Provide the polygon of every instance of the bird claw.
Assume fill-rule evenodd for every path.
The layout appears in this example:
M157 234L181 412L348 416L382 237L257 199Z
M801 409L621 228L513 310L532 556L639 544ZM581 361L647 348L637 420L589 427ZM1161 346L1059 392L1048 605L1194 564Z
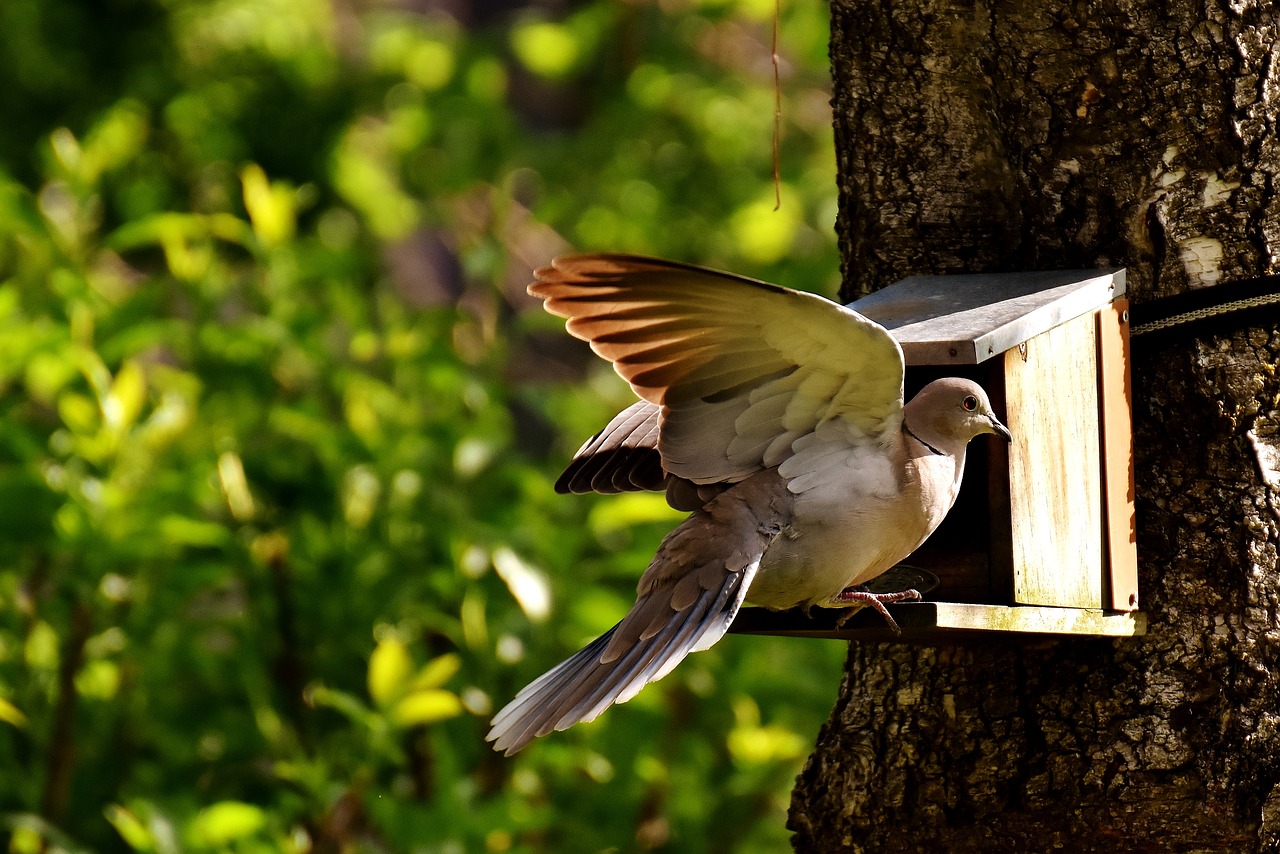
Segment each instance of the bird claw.
M868 605L877 611L886 621L895 634L901 635L901 629L885 607L885 603L892 603L922 599L921 595L916 589L911 589L889 593L876 593L852 587L844 590L834 598L837 603L850 604L858 603L858 606L850 608L836 620L836 628L841 628L846 621L864 605Z

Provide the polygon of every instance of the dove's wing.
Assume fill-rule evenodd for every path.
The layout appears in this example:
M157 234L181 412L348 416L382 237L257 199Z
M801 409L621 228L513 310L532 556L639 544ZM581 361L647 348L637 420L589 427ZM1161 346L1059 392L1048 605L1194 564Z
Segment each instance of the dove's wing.
M591 492L609 494L630 491L665 491L668 503L675 509L691 511L701 508L729 484L698 484L666 473L663 469L658 443L661 408L645 401L639 401L615 416L606 427L584 443L554 485L557 492L579 494Z
M644 401L639 401L615 416L606 427L586 442L578 451L555 485L556 491L578 494L590 492L609 494L627 491L656 491L664 488L666 478L657 449L660 409Z
M851 443L878 442L901 429L903 357L896 340L882 327L848 309L817 296L721 272L661 260L621 255L585 255L561 258L539 271L528 292L544 300L547 311L568 318L567 328L610 362L642 399L662 407L658 446L665 472L701 484L741 481L757 471L777 466L793 454L793 444L822 425L837 422Z
M766 472L724 493L684 521L664 541L639 583L637 600L626 616L611 630L527 686L494 717L488 738L500 752L514 753L536 737L595 718L611 704L626 702L647 684L661 678L690 653L710 647L724 635L742 603L766 549L790 516L792 497L777 472Z

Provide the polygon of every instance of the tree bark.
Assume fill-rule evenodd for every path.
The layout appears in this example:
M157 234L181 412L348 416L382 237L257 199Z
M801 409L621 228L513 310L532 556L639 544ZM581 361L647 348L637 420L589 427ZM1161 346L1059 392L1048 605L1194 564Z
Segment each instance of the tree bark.
M1134 379L1140 586L1150 631L1136 640L1001 638L951 645L851 644L841 696L793 793L790 824L798 851L1280 851L1280 416L1280 331L1254 328L1146 354L1135 345ZM955 2L944 0L834 0L832 52L846 298L912 274L1125 266L1133 302L1276 271L1280 242L1280 145L1275 130L1280 101L1280 6L1272 0L1119 0Z

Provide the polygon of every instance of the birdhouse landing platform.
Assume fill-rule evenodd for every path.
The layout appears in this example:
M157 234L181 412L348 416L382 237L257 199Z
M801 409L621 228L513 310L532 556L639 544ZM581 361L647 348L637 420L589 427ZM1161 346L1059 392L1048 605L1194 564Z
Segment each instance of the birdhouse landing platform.
M892 331L906 357L906 397L939 376L965 376L982 384L1014 438L1010 444L983 436L970 443L964 481L955 507L930 539L906 561L939 579L924 601L888 606L908 640L930 641L992 632L1116 636L1143 634L1147 623L1138 606L1128 315L1123 269L910 277L849 305ZM867 608L837 627L840 611L780 612L744 607L731 632L850 638L894 637L877 614Z

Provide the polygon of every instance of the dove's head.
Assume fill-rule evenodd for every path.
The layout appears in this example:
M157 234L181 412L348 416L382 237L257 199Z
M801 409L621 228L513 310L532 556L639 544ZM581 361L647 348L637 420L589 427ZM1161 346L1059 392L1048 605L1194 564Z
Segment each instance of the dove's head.
M1011 434L995 415L986 392L975 382L960 378L944 378L927 384L904 408L904 421L908 430L930 446L954 453L962 450L972 438L985 433L995 434L1011 442Z

